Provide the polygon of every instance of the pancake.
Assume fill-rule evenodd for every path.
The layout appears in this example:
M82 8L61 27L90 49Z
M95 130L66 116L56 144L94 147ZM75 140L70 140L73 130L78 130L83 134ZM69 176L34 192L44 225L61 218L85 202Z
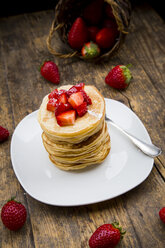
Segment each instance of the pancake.
M108 140L107 143L101 148L103 148L98 155L92 158L88 159L88 161L83 161L80 163L75 164L73 165L74 164L69 165L65 163L61 163L54 160L54 159L50 154L49 156L50 160L60 169L68 171L66 170L79 170L87 167L93 165L97 165L103 162L109 153L110 151L110 143Z
M93 147L96 148L98 144L104 140L105 136L105 132L107 129L107 125L104 124L102 128L95 134L91 136L87 139L83 141L78 144L67 143L65 142L58 143L54 143L48 139L45 133L43 131L42 137L44 145L45 144L51 154L51 151L55 153L63 153L67 155L65 156L70 156L70 153L74 154L73 153L77 154L85 152Z
M46 105L47 107L48 99L48 95L44 97L38 113L38 120L40 124L41 127L46 134L49 139L56 142L59 141L67 141L71 143L79 143L86 138L90 137L92 135L100 130L102 126L104 120L105 112L105 103L104 99L98 90L93 86L85 86L84 89L89 96L92 100L92 104L88 106L88 112L82 117L78 117L76 120L75 124L72 126L65 126L61 128L57 123L56 119L53 112L47 110ZM68 86L63 86L58 89L65 89L67 90L73 86L71 85L66 85Z
M77 164L93 160L95 161L96 160L97 162L98 158L100 160L101 155L102 157L102 152L105 148L105 144L108 142L109 144L109 136L107 136L104 142L100 144L100 146L92 152L88 152L88 153L82 155L80 154L76 156L68 157L55 156L55 155L49 153L49 154L51 157L55 162L55 163L58 162L64 163L68 165Z
M68 126L59 126L57 123L54 112L52 112L47 110L47 104L49 100L48 95L44 97L42 103L38 112L38 120L43 131L42 136L42 140L45 148L49 155L50 160L60 169L65 170L78 170L95 164L100 164L106 158L109 153L110 149L110 139L109 135L105 121L105 102L103 97L97 89L93 86L85 86L84 89L87 94L92 100L92 104L88 106L88 110L86 114L82 117L77 117L74 125ZM73 85L69 85L65 86L61 86L58 90L63 89L69 90Z

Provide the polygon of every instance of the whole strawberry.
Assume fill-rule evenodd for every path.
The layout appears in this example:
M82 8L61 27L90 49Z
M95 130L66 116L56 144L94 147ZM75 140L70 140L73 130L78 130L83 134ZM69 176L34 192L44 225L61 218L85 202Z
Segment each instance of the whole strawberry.
M0 127L0 142L2 142L8 139L9 135L9 131L5 128L1 126Z
M88 37L88 31L86 26L85 23L81 17L78 17L73 24L68 34L68 42L71 47L71 48L76 49L81 49L84 43L87 41Z
M88 28L87 26L89 39L90 41L94 41L95 43L96 39L96 36L99 30L99 28L95 26L89 26Z
M161 219L164 224L165 222L165 207L163 207L159 212L160 219Z
M27 215L26 208L21 203L17 202L13 199L11 199L2 207L1 214L1 218L4 225L9 229L15 231L21 228L24 224L26 220Z
M104 7L105 13L107 17L112 18L112 19L115 18L113 14L113 12L110 4L106 3L105 2Z
M103 22L103 27L109 28L114 30L114 34L116 38L119 34L118 27L118 26L115 20L116 19L105 19Z
M59 71L57 66L54 62L50 61L43 61L45 62L41 65L40 70L41 75L47 80L53 83L58 84L59 84L60 80L60 78Z
M84 12L83 15L85 19L89 24L94 25L98 25L101 20L103 12L102 9L103 11L103 5L104 1L102 0L95 0L93 1L87 5L85 9L84 8Z
M129 65L125 66L126 65L117 65L109 72L105 79L105 83L109 85L114 88L121 90L126 89L128 86L132 77L130 70L128 68Z
M123 232L121 227L119 227L119 224L115 222L116 223L109 224L105 224L96 229L96 230L90 238L89 240L89 244L90 248L114 248L119 242L122 239L125 232Z
M110 28L104 27L106 28L102 28L96 35L96 42L100 48L104 48L104 49L112 47L115 43L116 37L117 33L116 35L116 30L114 28Z
M92 42L89 42L85 44L82 48L81 53L83 57L88 59L91 58L97 57L100 53L100 49L99 49L98 45Z

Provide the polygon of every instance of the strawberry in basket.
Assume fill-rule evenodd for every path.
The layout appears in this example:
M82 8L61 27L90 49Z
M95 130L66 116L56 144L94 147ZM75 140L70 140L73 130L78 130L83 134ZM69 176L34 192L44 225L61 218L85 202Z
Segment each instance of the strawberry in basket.
M70 46L74 49L81 49L84 44L88 39L88 33L85 23L81 17L78 17L73 24L69 32L68 37L68 42Z
M90 56L90 61L100 60L106 60L111 57L113 53L117 51L124 40L123 39L128 32L128 28L130 20L131 8L130 0L111 1L111 3L107 2L104 2L104 0L94 0L82 1L70 0L66 1L62 0L58 2L56 7L58 10L55 14L55 18L52 24L47 41L47 46L50 53L58 57L65 59L76 57L87 59L87 57L82 55L81 51L85 44L92 41L92 42L97 44L100 50L100 54L91 58ZM53 46L52 40L56 31L58 31L59 37L65 44L69 44L69 45L73 50L71 52L69 48L65 53L56 50L56 41Z

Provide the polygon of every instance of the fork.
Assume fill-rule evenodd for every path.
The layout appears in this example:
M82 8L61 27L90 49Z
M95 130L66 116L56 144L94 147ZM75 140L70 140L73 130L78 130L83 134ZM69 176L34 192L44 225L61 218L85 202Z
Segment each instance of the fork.
M105 120L108 122L123 133L124 134L131 140L133 144L137 146L143 153L149 156L154 158L155 157L159 156L162 152L162 150L158 147L152 144L148 144L131 134L126 131L120 127L113 121L108 117L105 114Z

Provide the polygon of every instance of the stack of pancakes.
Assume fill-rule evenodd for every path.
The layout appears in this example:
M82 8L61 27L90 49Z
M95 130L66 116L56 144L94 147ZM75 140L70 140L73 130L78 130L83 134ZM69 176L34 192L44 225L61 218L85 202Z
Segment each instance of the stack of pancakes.
M89 97L91 98L92 104L88 106L88 110L86 114L82 117L77 117L74 125L68 126L62 126L62 127L58 125L54 113L47 110L48 95L44 97L38 113L38 120L43 131L42 136L43 143L49 155L50 160L59 168L63 170L75 170L84 168L90 165L102 163L101 162L105 159L108 154L110 150L110 139L109 135L105 121L105 103L104 99L98 90L93 86L85 86L84 89ZM68 86L63 86L58 90L62 89L69 90L73 85L66 85Z

